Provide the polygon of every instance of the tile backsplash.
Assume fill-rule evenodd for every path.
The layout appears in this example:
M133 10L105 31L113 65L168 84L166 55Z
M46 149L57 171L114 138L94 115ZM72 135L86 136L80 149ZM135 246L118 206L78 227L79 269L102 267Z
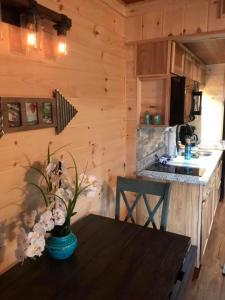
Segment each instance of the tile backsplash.
M155 160L155 155L161 156L167 153L168 138L167 131L168 133L168 128L162 127L144 127L142 128L138 128L137 131L137 146L136 153L137 171L141 171L142 170L148 165L154 162Z

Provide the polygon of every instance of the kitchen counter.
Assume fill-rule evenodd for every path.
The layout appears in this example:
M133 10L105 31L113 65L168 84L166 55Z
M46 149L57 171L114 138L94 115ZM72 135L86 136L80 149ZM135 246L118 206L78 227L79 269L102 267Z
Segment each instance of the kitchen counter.
M183 156L179 156L168 163L173 166L182 167L187 169L192 168L199 168L203 172L202 176L196 176L184 174L180 174L172 173L167 172L165 167L165 172L161 169L160 171L152 170L147 170L147 167L136 174L139 176L155 179L167 181L193 184L202 185L207 185L222 155L222 150L211 150L212 154L209 156L201 156L198 158L193 158L189 161L185 160Z
M155 163L152 159L144 158L136 167L143 167L137 171L137 175L144 178L153 179L157 181L164 181L171 182L169 205L169 210L167 228L168 231L183 235L190 236L192 244L197 246L197 254L196 267L200 267L209 237L216 210L220 197L220 190L222 166L221 159L223 150L210 150L211 155L207 156L202 156L186 161L183 156L179 156L174 159L165 167ZM147 218L145 202L137 208L137 222L142 222ZM151 197L151 204L153 208L157 203L158 198ZM152 170L147 170L149 168Z

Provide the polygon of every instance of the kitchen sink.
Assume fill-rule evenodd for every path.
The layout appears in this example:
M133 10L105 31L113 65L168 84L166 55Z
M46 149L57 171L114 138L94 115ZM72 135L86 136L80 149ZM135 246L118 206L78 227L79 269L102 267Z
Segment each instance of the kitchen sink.
M200 157L208 157L212 155L212 152L210 151L206 151L198 150L194 151L192 150L191 154L191 158L196 159L198 159ZM184 157L185 156L184 152L182 152L181 157Z
M180 166L178 165L194 167L204 166L209 164L211 160L211 156L213 153L209 151L196 151L196 154L194 153L193 152L190 160L185 160L185 159L184 155L180 155L168 162L169 165L175 165Z
M197 151L198 155L201 156L211 156L212 154L212 152L210 151Z

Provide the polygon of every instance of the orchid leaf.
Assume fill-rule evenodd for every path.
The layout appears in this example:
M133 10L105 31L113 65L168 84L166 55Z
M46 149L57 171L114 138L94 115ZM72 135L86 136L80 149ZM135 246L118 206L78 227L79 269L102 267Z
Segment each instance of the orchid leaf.
M68 153L71 158L73 162L75 175L75 194L74 198L77 198L78 190L78 175L77 166L75 160L73 156L69 151Z
M37 184L30 182L28 184L35 186L41 193L44 199L46 207L48 207L48 200L42 188L37 185Z
M50 152L50 157L57 153L59 151L70 145L71 144L67 144L65 145L60 147L55 150L51 153Z
M50 144L48 144L48 148L47 157L47 162L49 165L50 161L50 155L51 157L50 150Z
M90 186L92 185L90 184L83 187L83 188L79 190L77 197L81 194L83 193L81 192L83 192Z
M88 163L87 161L83 174L84 174L79 185L79 190L82 185L87 169Z
M30 166L30 168L34 169L36 171L40 174L42 175L46 182L48 186L48 187L50 191L50 184L47 177L42 170L39 169L33 166Z

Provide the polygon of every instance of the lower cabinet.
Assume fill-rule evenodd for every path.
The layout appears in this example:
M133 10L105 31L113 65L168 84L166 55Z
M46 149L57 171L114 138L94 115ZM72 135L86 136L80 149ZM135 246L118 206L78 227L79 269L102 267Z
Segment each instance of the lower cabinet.
M222 162L219 161L207 185L206 186L194 184L171 182L171 189L169 201L169 211L168 216L167 231L191 237L191 241L192 245L197 246L197 254L196 267L199 268L202 263L202 261L210 234L216 210L220 197L220 187L222 166ZM143 225L148 215L145 203L142 201L138 206L136 212L136 220L138 224ZM157 203L156 199L151 198L149 204L152 210ZM156 215L155 220L158 227L159 225L160 215Z
M213 195L213 191L214 190L210 189L205 196L202 201L201 221L201 257L203 257L208 240L210 232L212 220L212 213Z
M202 197L201 221L201 252L200 250L201 259L203 258L209 237L214 218L216 210L220 197L221 174L222 168L222 161L220 161L217 166L208 184L203 188Z

